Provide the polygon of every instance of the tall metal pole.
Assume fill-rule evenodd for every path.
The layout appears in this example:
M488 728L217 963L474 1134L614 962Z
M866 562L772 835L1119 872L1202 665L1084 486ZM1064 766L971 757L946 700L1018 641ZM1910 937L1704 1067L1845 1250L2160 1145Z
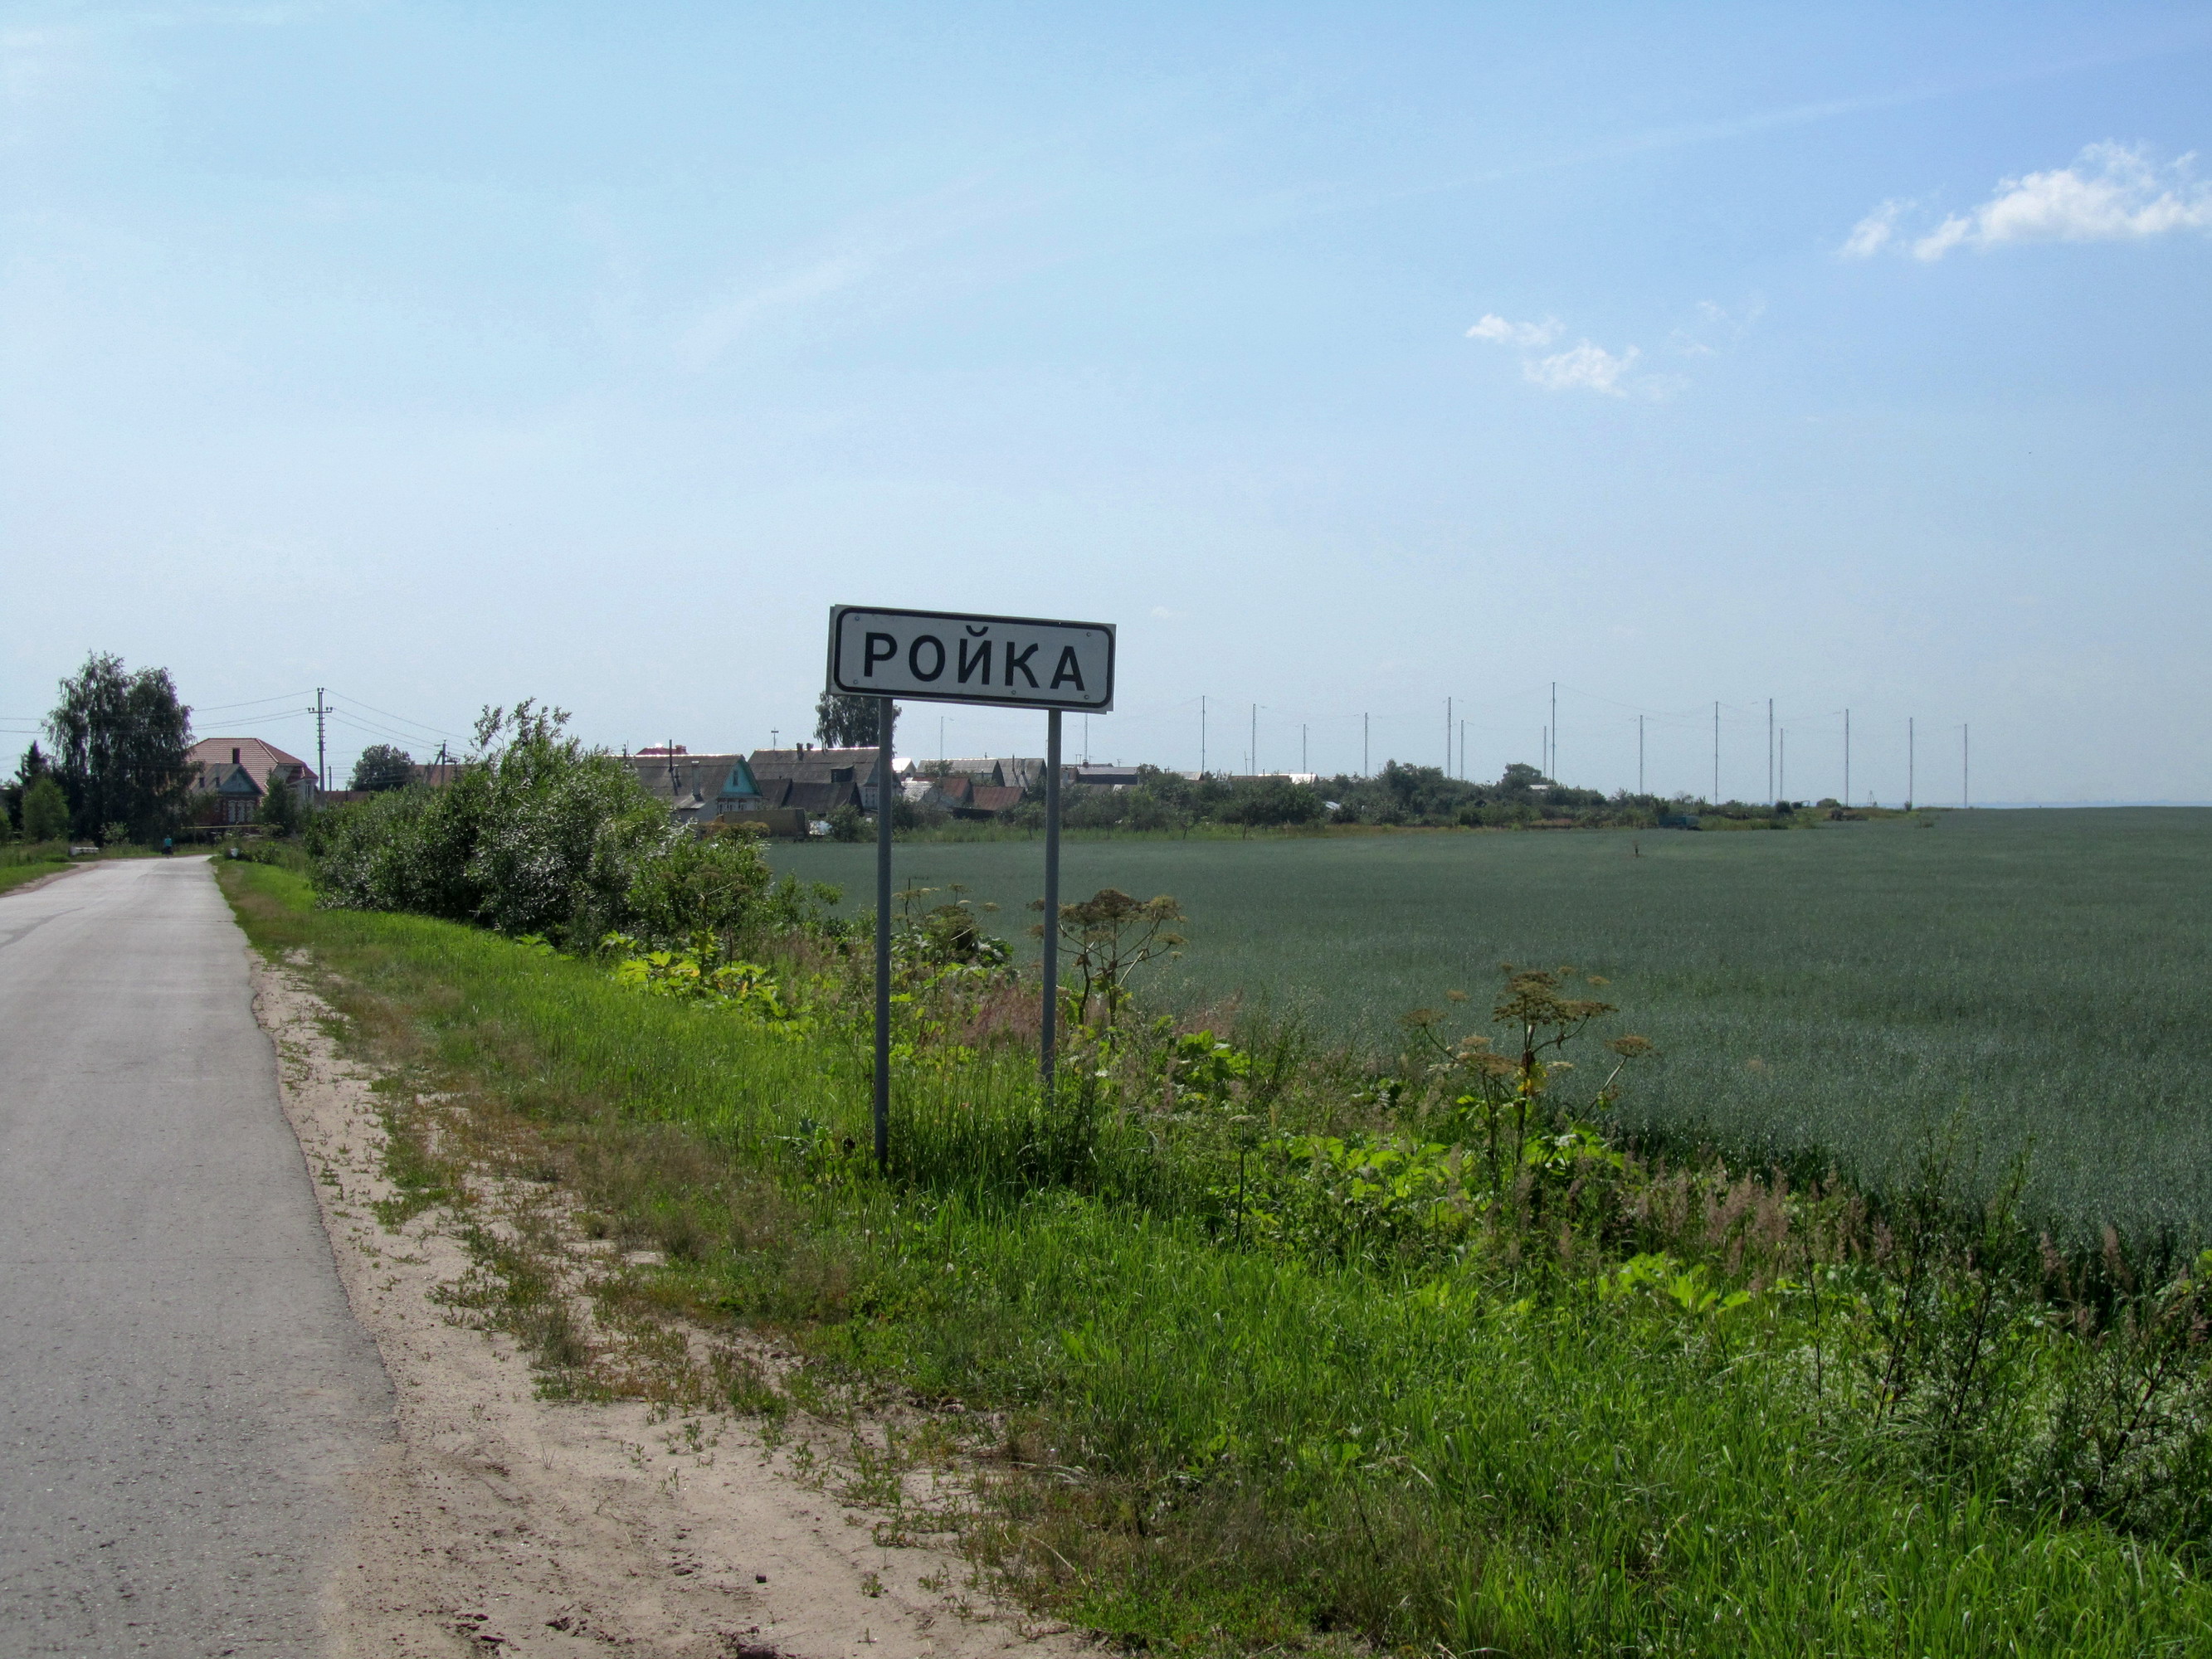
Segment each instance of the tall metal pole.
M329 712L324 690L319 686L316 692L317 702L314 711L317 720L317 748L318 751L317 788L319 793L328 790L328 777L325 757L325 717Z
M891 1027L891 950L892 807L895 704L888 696L878 699L879 738L877 772L877 883L875 1031L873 1085L873 1133L875 1158L879 1173L888 1173Z
M1060 808L1062 726L1061 710L1053 709L1048 714L1046 794L1046 854L1040 1071L1042 1097L1048 1108L1054 1097L1058 980L1059 934Z

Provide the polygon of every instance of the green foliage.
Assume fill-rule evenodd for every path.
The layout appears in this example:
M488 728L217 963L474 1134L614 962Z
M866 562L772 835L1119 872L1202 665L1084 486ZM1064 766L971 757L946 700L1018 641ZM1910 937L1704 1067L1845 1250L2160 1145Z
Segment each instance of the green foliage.
M68 801L58 781L49 774L41 774L31 781L24 790L21 808L22 836L27 842L41 842L59 840L67 834L69 824Z
M264 781L264 793L257 811L257 821L279 836L296 834L307 815L296 793L286 781L282 768L272 768Z
M507 933L534 933L586 943L631 920L632 892L645 860L666 850L673 836L664 810L617 759L564 734L567 714L524 701L511 712L488 708L478 723L473 762L445 787L386 792L339 816L317 861L323 902L341 908L398 910L482 923ZM647 888L656 902L676 906L681 883Z
M713 962L732 955L752 933L804 929L834 936L823 911L839 898L836 888L789 879L776 883L757 837L748 833L698 835L669 823L665 809L639 786L629 767L565 735L566 714L524 701L510 714L490 708L478 722L476 752L451 783L437 789L415 784L313 818L304 837L323 904L336 909L411 911L590 950L609 933L637 933L652 946L693 951Z
M817 737L825 746L837 748L872 746L880 743L880 711L883 700L869 695L823 692L817 699Z
M668 836L653 855L635 861L626 896L629 923L651 939L665 940L690 939L704 934L729 941L752 924L774 878L757 838L750 834L714 834L702 836L678 834Z
M367 746L357 757L350 776L349 788L354 791L377 793L405 788L414 781L415 770L411 756L405 750L391 744L377 744Z
M1138 969L1154 961L1175 957L1186 938L1172 929L1185 918L1177 901L1165 894L1141 902L1117 889L1102 888L1088 900L1060 905L1056 946L1069 953L1069 994L1075 1017L1111 1034L1131 997L1130 980ZM1042 923L1031 929L1033 936L1043 937ZM1031 908L1042 910L1042 899Z
M1325 810L1322 796L1313 787L1278 777L1242 781L1235 786L1230 799L1218 808L1215 816L1223 823L1255 827L1275 827L1311 823L1321 820Z
M185 758L191 744L190 711L180 703L167 670L152 668L129 672L117 655L96 653L89 656L77 674L61 682L59 701L46 723L56 749L52 763L70 803L71 827L80 834L102 836L112 824L123 824L125 837L155 842L175 825L190 782Z
M712 950L647 950L629 936L616 933L601 940L602 948L619 955L610 978L617 984L653 995L674 998L747 1016L773 1028L786 1036L799 1036L812 1028L806 994L768 966L739 960L718 961Z
M1523 1085L1519 1054L1575 1026L1566 1042L1540 1048L1541 1119L1496 1175L1463 1133L1466 1066L1382 1073L1251 1026L1228 1040L1137 1022L1113 1051L1085 1049L1089 1086L1044 1114L1023 1034L978 1035L1000 988L955 980L933 1022L902 1002L892 1181L870 1173L865 997L831 965L805 1042L693 994L641 994L591 965L416 918L313 913L285 905L278 872L234 874L256 940L312 942L352 984L374 986L471 1089L510 1096L579 1158L580 1191L617 1231L672 1240L659 1291L703 1319L750 1318L817 1367L988 1423L997 1462L968 1541L1018 1594L1069 1620L1147 1650L1274 1651L1320 1639L1402 1651L1795 1656L1808 1653L2140 1655L2203 1650L2212 1634L2205 1581L2209 1261L2164 1266L2127 1249L2045 1249L2010 1206L1969 1202L1964 1168L1942 1144L1887 1194L1641 1157L1576 1116L1601 1094L1560 1062L1591 1059L1607 1025L1567 984L1501 986L1498 1085ZM753 1182L797 1212L765 1238L751 1219L772 1204L718 1198Z

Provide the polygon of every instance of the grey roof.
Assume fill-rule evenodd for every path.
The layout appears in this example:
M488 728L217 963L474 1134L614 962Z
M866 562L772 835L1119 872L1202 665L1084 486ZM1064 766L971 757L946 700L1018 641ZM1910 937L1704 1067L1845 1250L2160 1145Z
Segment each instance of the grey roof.
M747 787L752 779L747 757L741 753L634 756L625 758L641 786L679 816L703 811L708 817L738 805L758 803L764 790Z
M849 782L864 786L872 784L880 756L878 749L872 747L756 750L749 758L752 772L765 791L771 778L824 782Z

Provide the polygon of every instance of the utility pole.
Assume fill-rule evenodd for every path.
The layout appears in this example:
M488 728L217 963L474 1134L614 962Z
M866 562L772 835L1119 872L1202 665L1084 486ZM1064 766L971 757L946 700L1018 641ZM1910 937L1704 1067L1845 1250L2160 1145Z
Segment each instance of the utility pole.
M1638 714L1638 796L1646 794L1645 776L1645 716Z
M1720 799L1720 704L1717 700L1714 706L1713 793L1711 798L1714 805L1718 805Z
M316 691L317 703L313 710L317 721L317 744L318 756L317 786L319 793L328 791L328 777L325 757L325 716L332 711L327 708L324 688L318 687Z
M1767 701L1767 752L1769 775L1769 799L1771 806L1778 798L1776 793L1776 783L1775 732L1773 700L1771 696Z
M1915 796L1916 733L1912 717L1908 717L1908 788L1905 804L1908 810L1911 807Z

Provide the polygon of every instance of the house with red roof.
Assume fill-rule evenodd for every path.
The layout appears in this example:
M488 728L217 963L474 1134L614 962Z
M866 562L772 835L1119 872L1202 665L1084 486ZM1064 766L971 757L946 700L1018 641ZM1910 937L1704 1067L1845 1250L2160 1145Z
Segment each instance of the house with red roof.
M186 753L186 766L191 776L189 795L194 823L204 825L237 825L256 822L273 772L278 785L294 790L302 808L314 805L318 794L313 769L306 763L256 738L213 737L197 741Z

